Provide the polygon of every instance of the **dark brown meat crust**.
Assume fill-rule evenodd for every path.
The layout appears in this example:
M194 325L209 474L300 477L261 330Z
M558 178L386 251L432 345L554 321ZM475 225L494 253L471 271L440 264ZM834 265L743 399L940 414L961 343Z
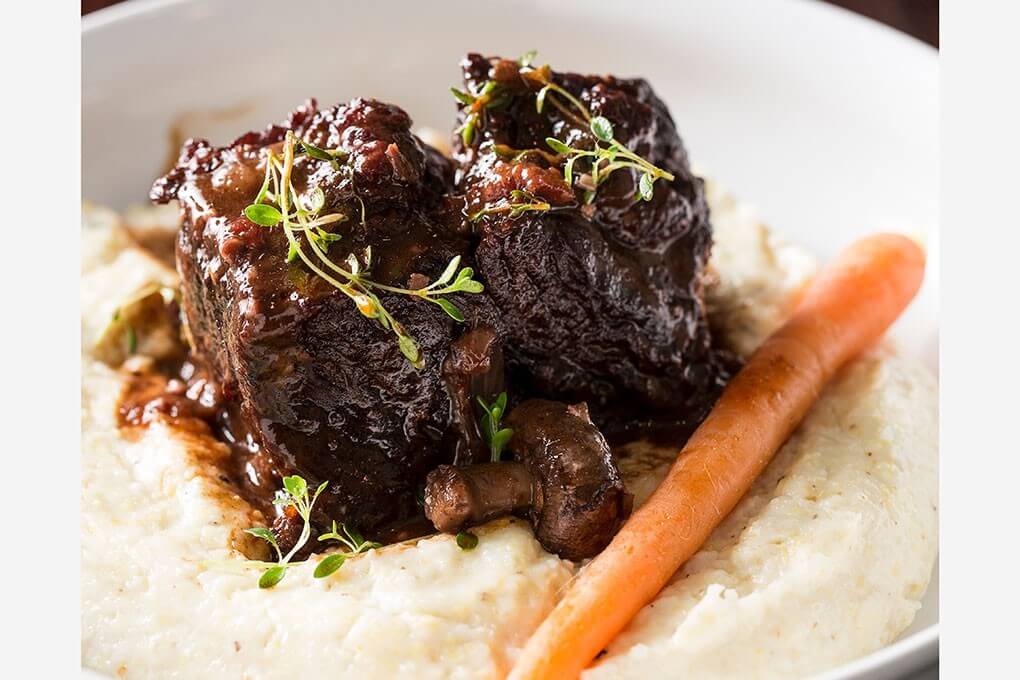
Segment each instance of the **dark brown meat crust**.
M151 198L162 203L177 198L183 214L176 256L183 284L183 309L197 358L212 370L229 401L237 403L255 442L247 481L256 493L269 498L284 474L300 473L312 487L327 479L331 483L317 505L318 517L349 521L366 531L416 513L415 490L428 471L444 459L444 435L449 428L451 407L440 369L452 342L463 329L434 305L401 295L381 295L382 302L420 344L426 367L417 371L403 358L391 333L360 314L349 299L298 263L286 264L287 240L281 229L257 226L242 214L257 193L264 173L261 147L281 141L289 128L320 147L347 150L353 172L303 156L295 162L294 183L299 192L318 184L326 194L326 211L349 215L336 231L343 236L329 251L338 262L370 245L378 265L371 274L376 282L406 286L412 277L434 279L455 254L468 254L468 234L461 210L446 197L452 177L449 163L410 133L411 120L400 108L374 101L360 99L320 112L312 101L295 112L285 124L243 136L227 147L214 148L204 141L188 141L177 167L154 185ZM472 320L485 316L484 303L460 294L452 298ZM361 199L367 219L360 224Z
M536 113L533 90L521 80L515 63L470 55L463 64L468 87L476 92L492 76L512 95L504 108L487 110L474 147L457 144L456 185L453 165L410 133L410 118L398 107L362 98L321 112L311 100L281 124L244 135L223 148L189 139L175 168L154 184L151 195L156 202L179 201L183 217L176 253L183 286L182 309L199 372L212 378L226 407L222 428L240 451L243 488L266 508L283 475L302 474L311 486L330 481L316 508L316 522L346 521L369 533L398 525L418 514L415 498L428 472L440 464L477 462L489 456L478 427L475 397L491 400L505 385L514 404L532 397L589 402L597 424L615 431L647 417L699 421L727 376L723 363L711 344L701 292L712 238L701 180L691 174L685 152L667 110L645 81L553 73L554 80L614 123L617 139L677 179L658 182L651 202L633 202L635 176L620 170L601 186L594 205L582 207L560 171L535 155L511 164L498 159L491 144L543 149L547 135L581 147L592 142L584 129L551 108ZM287 241L282 229L257 226L242 214L263 182L265 146L279 148L288 130L320 147L346 150L350 159L342 166L301 156L294 164L293 182L299 193L320 186L326 197L324 212L343 212L348 219L332 229L343 236L329 251L335 262L372 247L375 282L414 288L436 277L455 254L477 269L487 292L451 298L468 319L457 325L436 306L402 295L380 294L383 303L419 342L426 367L416 371L400 354L393 334L360 314L348 298L299 263L286 264ZM494 215L471 225L466 215L504 199L516 188L528 191L559 208L546 214ZM619 480L610 459L606 461L607 481Z
M618 170L600 187L593 207L511 217L506 213L484 217L477 225L481 238L475 254L488 291L500 309L509 333L506 349L507 364L517 380L528 383L528 392L566 401L587 400L599 425L614 427L605 416L612 410L617 424L651 412L679 414L708 408L727 376L722 360L713 349L702 298L705 267L711 248L711 230L702 181L691 173L687 156L668 111L644 80L552 73L552 80L579 98L593 113L612 120L617 138L645 159L675 175L675 182L657 181L652 201L634 203L636 174ZM487 110L472 148L456 140L457 188L465 194L470 213L508 198L513 189L525 189L556 206L578 205L576 197L563 181L561 171L534 154L512 164L498 159L492 144L549 151L543 140L551 135L573 146L591 146L591 134L547 104L542 114L535 110L535 90L519 77L517 63L471 54L462 63L466 88L477 93L491 77L512 94L506 106Z

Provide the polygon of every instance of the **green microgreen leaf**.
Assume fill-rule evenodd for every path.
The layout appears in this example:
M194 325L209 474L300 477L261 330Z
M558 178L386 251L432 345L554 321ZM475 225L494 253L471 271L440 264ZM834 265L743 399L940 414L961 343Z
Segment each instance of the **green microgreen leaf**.
M461 137L463 144L467 147L471 147L473 142L476 122L476 117L472 114L467 117L461 130Z
M454 97L463 105L470 105L475 102L476 98L468 92L463 91L451 86L450 90Z
M333 574L343 565L346 560L346 555L340 553L336 553L328 556L320 561L313 573L314 578L324 578Z
M498 395L491 404L486 403L480 396L476 398L483 411L480 426L482 433L490 448L490 455L492 462L499 462L503 450L512 437L513 429L500 427L502 418L505 414L508 398L505 391Z
M334 540L341 543L351 551L346 555L359 554L377 548L382 547L380 543L365 540L360 532L355 528L345 523L342 528L342 534L338 529L335 519L332 523L332 528L331 532L318 536L318 541Z
M299 245L296 240L289 244L288 251L286 258L286 263L291 263L297 259L299 255Z
M342 235L326 231L320 227L317 227L315 231L316 237L318 239L326 246L342 239Z
M430 287L438 287L445 284L451 280L456 272L461 260L461 255L456 255L451 260L440 276Z
M361 267L360 263L357 258L353 253L350 253L346 259L346 263L352 275L357 276L360 272Z
M554 137L547 137L545 141L548 146L558 153L563 154L572 154L573 149Z
M304 151L308 156L317 160L328 161L334 160L334 156L330 152L307 141L302 141L300 144Z
M448 300L440 298L435 300L436 304L441 307L446 314L456 321L460 322L464 322L465 318L462 312L452 303Z
M478 539L476 535L470 532L461 532L456 535L456 544L461 550L468 551L472 550L478 546Z
M536 96L536 100L535 104L537 113L542 113L544 108L546 97L550 90L550 86L546 85L540 89Z
M602 116L596 116L590 120L590 127L593 134L600 140L606 142L611 142L614 136L613 127L609 120Z
M284 577L288 567L281 565L271 567L262 574L258 582L259 587L263 589L271 588L277 585Z
M343 531L353 544L353 549L357 550L366 542L358 529L344 522L343 527Z
M532 63L537 55L537 49L532 49L527 52L518 59L518 63L522 68L529 67Z
M492 437L490 444L492 458L493 462L499 462L502 456L502 452L507 444L512 438L514 431L510 428L504 428L497 431Z
M295 499L306 497L307 493L307 484L303 477L296 475L292 475L283 478L284 487L291 497Z
M638 195L645 201L651 201L654 194L654 180L650 174L646 173L641 176L638 185Z
M271 205L263 204L250 204L244 210L245 216L251 221L261 226L272 227L277 225L283 220L283 216L279 210Z
M274 550L278 559L282 560L283 555L275 536L270 529L263 527L257 527L246 529L245 532L251 535L266 541Z
M505 161L515 160L520 155L516 150L509 146L504 144L493 144L492 151L501 159Z
M564 180L568 186L573 186L573 170L574 164L578 157L577 156L573 156L567 160L564 166Z
M332 529L329 533L323 534L318 537L318 541L333 540L341 540L337 531L338 528L335 519L332 522Z
M400 335L398 341L398 345L401 352L409 362L417 367L421 362L421 355L420 350L416 342L410 337L406 335Z
M328 479L327 481L322 482L316 489L311 499L310 504L314 504L317 499L322 492L322 491L326 489L329 483Z

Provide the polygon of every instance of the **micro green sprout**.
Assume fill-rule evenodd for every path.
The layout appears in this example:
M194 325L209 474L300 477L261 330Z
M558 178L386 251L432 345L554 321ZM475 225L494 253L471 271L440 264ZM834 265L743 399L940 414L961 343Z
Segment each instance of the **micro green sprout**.
M270 149L266 150L266 174L262 185L253 202L244 209L245 216L254 223L266 227L282 226L288 241L287 263L298 260L353 301L359 312L395 335L400 352L416 368L424 367L424 358L416 341L388 311L378 296L377 290L416 297L436 305L457 322L466 320L460 309L444 296L456 293L481 293L485 288L475 278L472 267L460 267L460 255L453 257L439 278L431 284L416 290L386 285L373 281L369 275L372 265L371 247L366 248L359 257L351 252L345 260L346 268L339 265L328 256L330 245L340 240L342 236L324 228L347 219L343 213L320 214L325 205L325 195L320 187L315 187L306 195L299 194L291 182L295 156L303 153L314 159L335 164L348 160L348 155L341 150L326 150L300 140L288 130L280 156ZM360 198L361 220L365 220L365 203Z

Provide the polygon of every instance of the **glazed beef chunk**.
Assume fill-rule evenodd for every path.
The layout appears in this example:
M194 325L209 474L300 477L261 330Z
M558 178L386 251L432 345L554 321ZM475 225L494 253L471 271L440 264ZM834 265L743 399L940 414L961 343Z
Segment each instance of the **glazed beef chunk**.
M407 295L379 292L379 300L420 347L423 366L416 369L402 354L393 332L361 313L350 298L298 260L288 262L289 243L282 226L259 226L244 215L264 182L267 147L279 153L288 130L321 150L340 150L342 162L302 155L294 161L292 184L306 198L321 188L325 200L319 215L339 213L347 218L322 227L335 235L328 246L329 259L342 264L353 254L364 267L370 247L372 281L401 288L418 288L439 276L454 255L469 255L469 230L461 207L447 198L452 180L451 164L410 133L411 120L400 108L375 101L360 99L319 112L313 101L295 111L286 123L243 136L223 149L195 139L185 144L177 167L154 185L151 196L158 203L178 199L183 215L176 256L182 280L183 310L195 358L217 379L228 402L237 406L251 446L240 479L257 495L270 500L283 475L301 473L312 487L328 479L329 485L316 505L318 519L347 521L367 532L418 513L415 495L427 472L450 457L452 406L444 380L460 380L455 369L444 378L442 367L452 344L463 331L495 317L482 296L458 293L449 297L468 318L460 325L435 305Z
M572 402L587 401L596 422L611 429L639 414L706 412L726 378L725 360L713 349L702 296L712 237L702 181L692 174L685 151L669 112L644 80L551 72L546 66L527 78L518 62L470 54L462 63L466 91L474 95L489 93L485 106L460 105L461 133L456 141L457 189L464 194L480 240L475 253L481 276L504 318L509 335L504 349L509 372L530 394ZM592 171L583 159L574 165L574 176L589 174L568 187L562 168L566 156L558 157L545 141L550 136L575 149L591 149L596 141L587 120L561 94L547 91L542 113L535 103L544 79L566 90L594 115L610 120L616 140L676 179L655 181L650 201L635 200L640 174L626 168L614 171L597 188L593 202L587 204L582 190ZM509 211L511 203L549 203L549 210Z
M411 134L409 116L396 106L362 99L320 111L312 100L279 125L244 135L224 148L189 139L175 167L152 186L153 201L179 201L182 219L176 254L182 281L181 311L195 369L216 388L220 432L235 445L234 474L244 493L267 509L284 475L300 474L311 488L329 481L315 508L314 523L345 522L381 540L424 532L421 504L435 527L455 531L509 512L528 517L544 547L574 560L592 556L606 545L631 507L603 430L615 435L646 420L698 422L727 378L729 361L712 346L702 295L712 235L701 181L693 175L670 114L645 81L563 74L506 60L469 55L463 63L465 81L454 160L444 158ZM474 268L474 288L448 294L446 309L415 293L439 280L460 267ZM491 441L498 419L491 406L506 391L498 409L513 432L503 457ZM301 530L296 518L277 511L273 530L287 548ZM573 183L564 178L569 156L615 145L620 156L593 163L587 155L573 162ZM591 117L604 117L612 131L592 125ZM314 229L300 224L326 216Z

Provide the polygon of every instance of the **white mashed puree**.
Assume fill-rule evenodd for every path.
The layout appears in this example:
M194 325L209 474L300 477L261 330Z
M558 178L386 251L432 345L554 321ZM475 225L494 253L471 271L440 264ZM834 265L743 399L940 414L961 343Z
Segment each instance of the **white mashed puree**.
M175 274L137 248L115 214L86 205L83 222L82 307L82 662L88 667L123 678L499 678L506 673L530 633L550 610L577 567L544 552L521 521L497 521L478 531L478 548L462 552L448 535L391 546L351 559L329 579L313 579L314 562L294 566L276 589L259 590L256 571L233 573L203 568L202 561L238 558L249 537L240 530L267 522L218 479L216 460L227 451L207 437L153 425L137 441L121 437L114 418L122 375L96 359L93 347L117 306L150 283L173 284ZM937 390L933 377L887 347L876 349L843 372L752 489L701 550L609 648L584 678L794 678L823 670L886 645L910 624L929 579L937 547ZM814 271L813 259L779 242L734 201L710 185L708 191L716 233L710 303L714 319L739 351L749 351L780 321L790 296ZM664 473L673 452L636 444L620 465L630 488L642 502ZM133 212L130 219L146 226L166 224L168 213Z

